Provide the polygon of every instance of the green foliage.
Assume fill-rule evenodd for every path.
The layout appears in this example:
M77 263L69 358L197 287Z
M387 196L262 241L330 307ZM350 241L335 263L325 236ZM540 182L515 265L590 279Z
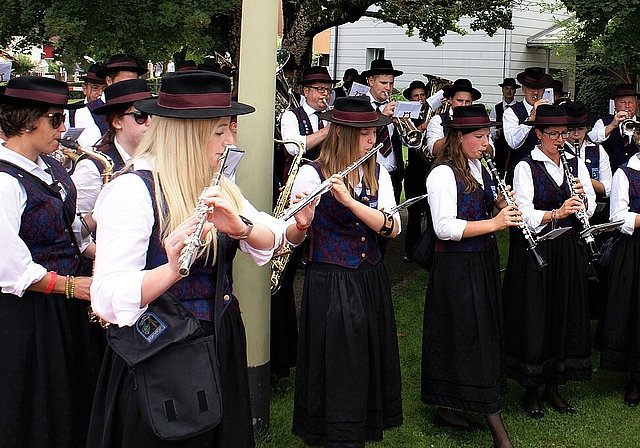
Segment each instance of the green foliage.
M16 63L14 63L12 68L14 69L16 73L22 75L26 74L36 66L36 65L31 59L28 55L23 54L19 54L15 56Z
M594 74L583 77L580 83L580 89L576 98L578 100L584 102L587 109L588 110L598 116L602 116L608 114L609 108L609 97L613 92L616 81L609 76L601 74Z

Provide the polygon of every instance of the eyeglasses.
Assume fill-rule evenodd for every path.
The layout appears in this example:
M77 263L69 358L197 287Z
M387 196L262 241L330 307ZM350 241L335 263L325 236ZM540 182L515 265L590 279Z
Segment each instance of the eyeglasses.
M541 132L547 135L552 139L554 140L558 139L561 135L564 138L568 138L570 134L570 131L566 131L560 132L555 131L551 132L543 131Z
M137 111L133 111L135 112L130 112L122 114L121 116L129 115L133 116L136 123L140 125L145 124L151 115L145 112Z
M325 94L330 93L332 89L330 87L314 86L305 86L312 89L313 89L317 91L321 94Z
M65 121L66 115L60 112L55 112L57 113L51 113L43 114L43 116L50 118L51 118L51 124L54 129L58 129L64 122Z

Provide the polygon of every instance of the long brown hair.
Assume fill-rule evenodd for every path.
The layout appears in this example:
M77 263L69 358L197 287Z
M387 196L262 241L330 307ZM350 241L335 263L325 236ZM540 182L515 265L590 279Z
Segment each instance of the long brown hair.
M458 173L462 178L466 186L463 194L468 194L480 188L480 185L471 173L468 163L468 159L463 150L461 140L461 136L477 131L482 128L474 128L470 129L450 129L447 135L443 148L437 156L433 165L432 169L439 165L444 164L450 165L454 171Z
M343 170L360 157L359 146L361 128L357 128L343 125L339 125L334 123L330 127L327 137L324 142L318 160L322 165L322 174L326 178ZM373 156L362 165L363 169L363 177L362 182L371 193L371 194L376 195L378 191L378 181L375 174L376 163ZM360 182L359 175L359 170L354 170L347 175L347 187L353 196L356 185Z

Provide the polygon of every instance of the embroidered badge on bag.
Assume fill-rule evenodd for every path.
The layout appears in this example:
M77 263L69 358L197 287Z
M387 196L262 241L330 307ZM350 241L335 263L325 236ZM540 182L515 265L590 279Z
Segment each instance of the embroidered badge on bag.
M150 344L162 334L167 328L166 324L155 314L152 312L147 312L140 317L136 323L136 328L143 338Z

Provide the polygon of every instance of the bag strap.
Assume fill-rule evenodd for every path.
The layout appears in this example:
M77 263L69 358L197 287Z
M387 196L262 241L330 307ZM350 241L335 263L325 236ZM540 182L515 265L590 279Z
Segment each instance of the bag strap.
M224 290L224 277L225 263L226 241L226 234L219 232L217 234L217 246L216 269L216 285L214 301L214 329L216 349L217 351L219 339L218 335L222 316L222 298Z

